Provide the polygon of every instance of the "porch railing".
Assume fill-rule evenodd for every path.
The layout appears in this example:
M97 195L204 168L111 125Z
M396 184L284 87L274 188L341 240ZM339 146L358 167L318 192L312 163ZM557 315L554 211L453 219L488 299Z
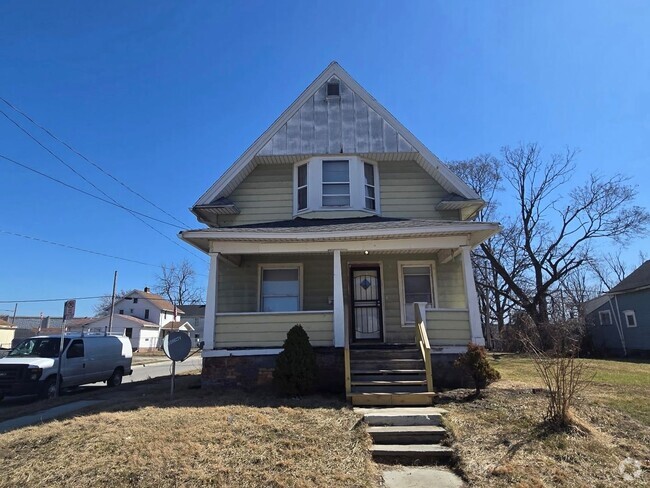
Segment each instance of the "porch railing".
M351 395L351 376L350 353L350 343L348 327L347 320L344 327L344 357L345 379L345 384L346 396Z
M431 393L433 389L432 366L431 361L431 348L428 337L426 327L426 303L414 303L415 313L415 337L416 345L419 349L422 355L425 365L427 385L427 391Z

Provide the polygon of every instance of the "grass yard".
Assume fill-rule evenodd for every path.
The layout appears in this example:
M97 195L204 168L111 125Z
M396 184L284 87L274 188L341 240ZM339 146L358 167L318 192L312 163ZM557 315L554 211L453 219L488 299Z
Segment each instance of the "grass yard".
M469 391L456 391L443 394L441 399L450 412L448 424L455 436L454 446L459 454L459 469L473 486L500 487L613 487L648 486L650 462L650 363L623 361L586 360L595 374L592 384L579 400L575 412L582 427L570 432L550 431L541 424L547 406L544 392L533 392L533 388L541 386L530 358L511 355L495 355L494 364L503 378L489 387L479 399L466 401ZM643 471L637 478L634 472L640 466Z
M152 381L147 389L139 387L133 391L124 385L98 410L89 410L73 418L21 429L0 435L0 464L3 468L0 485L9 487L78 486L198 487L209 486L232 487L354 487L377 486L379 477L368 451L370 441L356 415L339 400L319 397L310 399L281 401L270 395L220 394L197 389L198 377L180 377L175 401L168 400L168 380Z

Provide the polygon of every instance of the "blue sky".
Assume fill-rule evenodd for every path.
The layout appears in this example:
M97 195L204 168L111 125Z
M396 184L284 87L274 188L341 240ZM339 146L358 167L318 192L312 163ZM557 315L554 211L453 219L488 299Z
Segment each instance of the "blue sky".
M334 1L320 2L129 2L53 2L7 1L0 3L0 94L104 168L190 226L198 226L188 208L333 59L339 63L443 160L468 158L484 152L498 153L501 146L536 141L548 152L580 147L578 177L593 171L628 174L645 189L650 178L650 3L645 1L591 2L476 1L442 2ZM87 198L0 160L0 229L159 265L187 258L207 276L206 259L189 254L123 211ZM113 270L119 271L118 288L131 289L154 285L156 268L89 255L0 233L0 301L102 295L111 289ZM40 148L0 115L0 152L91 192L92 188ZM124 205L170 220L37 131L33 132L55 152ZM19 314L61 315L62 303L19 304ZM623 252L632 259L649 244L639 240ZM93 301L78 301L77 316L91 313ZM176 242L176 228L153 224ZM649 194L638 197L638 203L650 208ZM14 305L0 303L0 315Z

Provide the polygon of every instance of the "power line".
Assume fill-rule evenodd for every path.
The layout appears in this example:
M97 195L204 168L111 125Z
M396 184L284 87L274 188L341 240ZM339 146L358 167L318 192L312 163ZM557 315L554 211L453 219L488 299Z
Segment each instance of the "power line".
M0 304L11 303L32 303L55 302L73 300L86 300L107 298L111 298L113 295L99 295L97 296L74 297L58 298L35 299L17 300L0 300ZM162 297L159 298L149 297L144 298L145 299L151 301L157 301L172 302L166 298ZM120 297L116 296L116 300L127 299L133 299L132 297L124 296ZM176 305L181 309L185 305ZM192 305L188 303L187 306Z
M67 244L60 243L36 237L4 230L0 229L0 233L1 233L39 242L52 245L100 256L129 262L157 268L161 269L165 269L165 266L145 262L123 257L113 255L101 252L81 248ZM207 276L207 275L199 273L194 273L198 276Z
M48 129L37 122L31 117L4 98L0 96L0 99L12 109L24 117L51 137L58 142L63 145L75 154L93 166L98 170L118 183L129 191L154 207L180 224L186 227L191 227L186 224L154 203L107 171L94 161L90 159L66 142L62 140L54 134Z
M182 249L186 252L202 260L198 255L183 246L148 223L138 216L144 214L130 209L120 204L116 200L77 171L69 164L42 143L18 123L10 117L2 110L0 108L0 113L17 127L36 143L62 164L68 168L77 175L111 201L112 201L114 205L127 211L138 220L155 232L176 246ZM183 228L176 225L165 222L159 219L151 219L156 220L178 228ZM88 191L86 194L91 195ZM107 200L101 199L103 201Z
M96 195L62 181L16 160L2 154L0 154L0 158L5 160L39 175L73 190L108 204L128 211L154 221L177 228L182 229L182 227L176 225L128 208L118 203L112 202Z

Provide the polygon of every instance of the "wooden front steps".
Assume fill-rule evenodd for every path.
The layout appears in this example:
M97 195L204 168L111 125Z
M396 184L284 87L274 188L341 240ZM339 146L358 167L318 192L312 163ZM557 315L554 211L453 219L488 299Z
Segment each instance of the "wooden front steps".
M427 391L427 380L425 366L420 350L412 346L399 346L397 347L354 347L350 349L350 392L347 396L353 405L379 406L406 405L431 405L434 394Z
M441 426L442 416L446 411L438 408L428 407L412 408L356 408L355 411L364 415L364 419L368 426L367 431L373 439L371 450L373 457L383 462L402 463L423 462L438 463L448 461L453 454L453 450L441 444L447 435L446 430Z

